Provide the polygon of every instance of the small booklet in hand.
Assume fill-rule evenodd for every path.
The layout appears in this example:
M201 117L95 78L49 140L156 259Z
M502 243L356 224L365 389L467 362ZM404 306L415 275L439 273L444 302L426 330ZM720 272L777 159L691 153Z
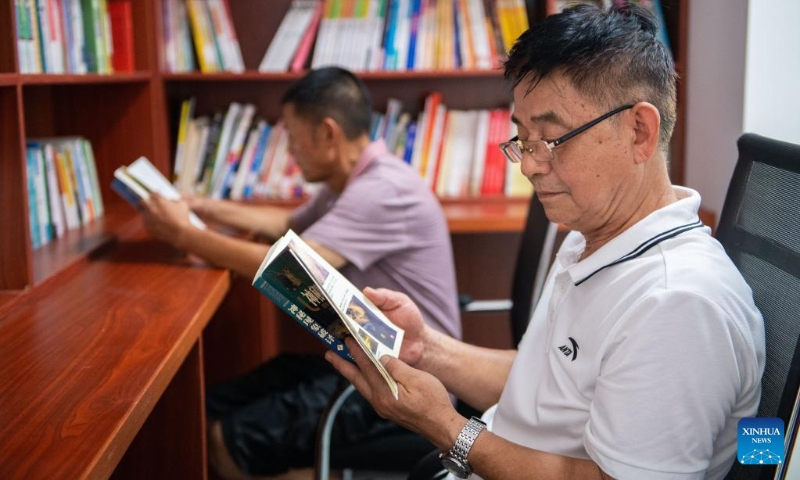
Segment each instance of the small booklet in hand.
M353 361L343 339L351 336L375 365L388 384L394 396L398 397L397 385L379 361L383 355L398 357L405 331L395 325L351 283L320 256L291 230L273 245L261 265L253 281L253 286L273 301L290 316L301 324L317 337L330 349L345 359Z
M180 200L180 194L176 189L147 158L141 157L130 165L117 168L114 173L114 178L111 187L137 209L141 200L148 200L152 191L169 200ZM205 229L207 225L198 217L190 211L190 221L192 225L200 229Z

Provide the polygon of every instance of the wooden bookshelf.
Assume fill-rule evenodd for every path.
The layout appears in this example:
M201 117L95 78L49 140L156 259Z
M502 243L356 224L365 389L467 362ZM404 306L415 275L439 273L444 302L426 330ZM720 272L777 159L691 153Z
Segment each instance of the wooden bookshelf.
M80 250L83 243L64 240L66 247L54 245L45 253L31 251L28 229L25 172L25 141L30 138L72 135L85 136L93 144L104 201L111 212L122 201L109 189L114 169L144 154L165 173L171 169L180 101L193 96L197 98L197 114L206 114L225 109L232 101L255 103L260 115L273 123L280 117L279 97L302 73L263 74L256 70L292 0L236 0L229 3L247 71L239 74L168 73L164 71L162 0L132 1L135 72L106 75L18 74L14 0L0 0L0 111L3 115L0 167L3 204L22 207L2 209L4 224L21 226L0 236L0 258L4 266L0 281L0 292L23 290L69 266L80 255L56 253ZM408 112L416 115L423 106L425 95L433 91L442 91L444 104L457 109L495 108L508 106L512 95L499 70L437 70L401 72L357 72L370 89L376 110L385 109L389 97L400 98ZM524 204L512 199L482 199L443 200L453 233L511 231L520 228L524 219ZM685 79L687 19L687 0L663 0L665 16L679 74ZM683 79L679 89L678 123L673 140L671 172L677 184L683 179L685 88ZM537 12L549 12L553 1L542 0L537 7ZM89 227L88 232L107 231L106 227ZM96 247L86 246L85 253Z
M185 263L160 244L143 239L138 214L110 189L114 169L145 155L164 173L171 172L180 102L194 95L198 115L224 109L233 101L254 103L262 117L274 123L280 115L279 98L303 73L262 74L256 70L292 0L228 0L247 71L240 74L166 73L165 66L162 0L133 0L134 72L109 75L19 74L14 0L0 0L0 225L0 344L16 350L0 349L3 384L17 388L0 411L30 413L13 419L21 429L3 431L7 455L0 462L0 477L12 463L16 472L73 477L107 477L117 464L134 472L154 439L166 444L164 425L179 413L194 417L184 426L194 443L185 449L202 460L175 461L174 465L192 465L172 476L205 477L204 429L202 416L203 344L197 337L228 287L228 273ZM78 135L92 142L106 213L104 218L36 250L31 249L24 145L29 138ZM502 297L510 291L510 274L527 208L527 199L492 197L441 199L452 234L460 290L477 298ZM445 105L457 109L499 108L509 106L512 94L499 70L449 71L357 72L370 89L375 109L384 111L388 97L399 98L411 114L418 113L428 92L441 91ZM679 87L678 122L673 140L671 173L678 184L683 178L686 54L688 0L661 0L681 80ZM276 314L270 306L252 321L264 335L242 328L240 337L262 349L239 364L241 370L277 352L291 335L275 337ZM228 296L216 320L237 319L250 312L242 307L266 303L241 278L234 294L251 295L247 304ZM174 384L176 391L195 391L186 412L180 412L180 393L170 393ZM155 320L126 324L129 315L146 316L152 311L160 312ZM106 365L102 378L85 367L91 359ZM86 424L76 424L75 412L86 415ZM295 200L271 202L288 207L298 205ZM544 12L548 0L540 0L536 12ZM28 379L19 376L28 369L36 369ZM186 310L193 297L200 307ZM164 408L154 407L159 398L166 399ZM131 370L115 370L115 361ZM150 460L163 468L171 462ZM93 450L81 442L89 437ZM31 421L27 431L20 422Z

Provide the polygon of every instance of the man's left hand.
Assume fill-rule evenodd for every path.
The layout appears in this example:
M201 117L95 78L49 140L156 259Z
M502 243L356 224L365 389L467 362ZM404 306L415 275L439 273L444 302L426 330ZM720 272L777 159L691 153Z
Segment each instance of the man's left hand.
M391 420L408 429L420 433L442 450L449 450L453 445L462 427L466 424L467 420L456 412L451 403L445 387L436 377L423 371L415 369L398 359L387 356L383 357L384 366L398 385L399 400L395 399L388 385L375 366L354 340L349 337L345 342L357 365L353 365L330 351L326 353L326 359L355 386L358 391L367 399L381 417Z
M154 193L151 197L149 201L143 201L141 205L141 211L145 227L153 237L172 244L180 248L182 240L183 234L188 228L192 228L189 218L189 214L190 210L188 205L184 200L177 201L169 200L159 195Z

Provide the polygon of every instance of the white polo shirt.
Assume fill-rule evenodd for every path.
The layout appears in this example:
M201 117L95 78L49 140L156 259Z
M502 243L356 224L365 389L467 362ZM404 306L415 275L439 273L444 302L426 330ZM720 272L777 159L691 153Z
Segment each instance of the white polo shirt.
M765 360L763 319L753 302L751 290L722 248L698 219L699 193L686 188L674 187L678 201L649 215L584 260L578 261L585 246L584 237L575 231L569 234L561 247L516 358L490 427L499 436L534 449L594 461L608 474L619 479L721 479L735 460L737 445L736 424L741 417L755 416L760 397L760 382Z

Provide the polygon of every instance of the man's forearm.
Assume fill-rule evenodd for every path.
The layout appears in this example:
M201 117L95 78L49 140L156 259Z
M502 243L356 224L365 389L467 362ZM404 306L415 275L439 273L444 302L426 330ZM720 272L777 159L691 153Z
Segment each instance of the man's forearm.
M255 243L227 236L210 230L201 230L191 227L182 233L177 243L178 247L198 256L217 266L230 269L248 278L254 277L261 263L269 250L270 245Z
M227 200L205 200L198 209L197 213L214 222L230 226L240 230L254 232L265 236L273 241L285 234L289 227L289 222L291 215L291 210L284 208L265 206L249 205Z
M527 448L504 439L487 431L483 431L475 442L469 455L468 460L475 473L485 480L548 479L609 479L593 460L578 459Z
M516 350L501 350L484 348L470 345L428 328L425 349L422 358L415 366L436 376L445 386L450 391L463 401L475 408L483 411L498 402L508 377L510 369L516 355Z

